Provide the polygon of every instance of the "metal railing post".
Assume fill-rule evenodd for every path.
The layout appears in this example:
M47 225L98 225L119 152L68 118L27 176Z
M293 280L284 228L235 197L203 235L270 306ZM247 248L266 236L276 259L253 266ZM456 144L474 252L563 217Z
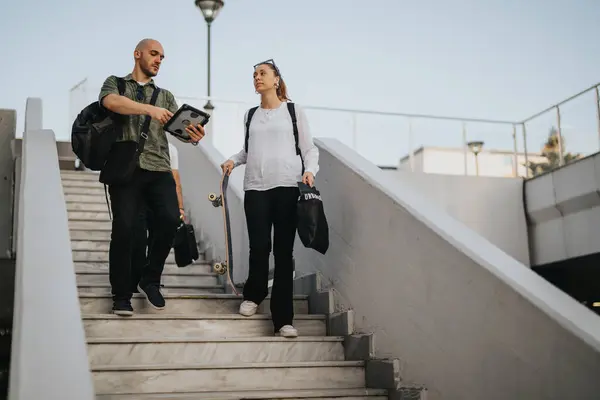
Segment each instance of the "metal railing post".
M353 112L351 113L352 119L352 143L353 149L354 151L358 151L357 144L357 114Z
M522 123L523 145L524 151L525 171L525 178L528 178L530 170L529 165L528 156L527 143L526 124Z
M467 134L466 129L466 122L462 122L462 134L463 144L464 164L464 176L468 175L468 160L467 162L468 154Z
M559 166L563 166L564 164L564 158L562 144L561 123L561 119L560 110L559 106L556 106L557 120L557 138L558 142L559 162Z
M408 135L409 155L409 161L411 172L414 172L414 153L413 144L412 125L412 121L409 117L408 120Z
M599 139L599 149L600 147L600 95L598 86L596 86L595 89L595 103L596 109L597 123Z
M513 161L514 173L514 177L518 177L518 150L516 132L516 126L514 123L512 126L512 132L514 151L514 157Z

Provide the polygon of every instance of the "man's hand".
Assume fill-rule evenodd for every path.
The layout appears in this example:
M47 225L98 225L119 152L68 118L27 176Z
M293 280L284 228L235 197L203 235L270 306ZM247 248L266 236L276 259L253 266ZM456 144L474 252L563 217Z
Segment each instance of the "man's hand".
M308 172L305 172L302 178L302 182L306 184L310 187L312 187L314 182L314 175L310 172L306 171Z
M190 142L195 145L197 145L200 140L204 137L205 133L204 127L199 124L195 126L191 125L190 124L187 128L186 126L186 131L190 136Z
M156 120L160 122L162 125L166 124L173 115L170 111L164 108L157 107L155 106L149 105L148 114L151 118Z
M180 219L183 221L185 217L185 212L183 208L181 208L179 209L180 213Z
M225 173L228 175L230 175L234 167L234 163L232 160L228 160L222 164L221 167L224 173Z

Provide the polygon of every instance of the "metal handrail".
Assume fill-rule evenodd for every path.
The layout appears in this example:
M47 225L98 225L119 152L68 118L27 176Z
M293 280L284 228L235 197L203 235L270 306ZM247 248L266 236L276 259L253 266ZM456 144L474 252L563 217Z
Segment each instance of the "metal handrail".
M310 105L302 105L307 110L324 111L348 113L353 115L353 125L356 125L356 115L360 114L367 115L375 115L401 117L409 119L409 142L412 143L412 131L410 123L410 119L420 119L437 120L459 122L463 123L463 137L465 157L465 174L467 173L466 162L467 153L466 132L465 123L476 123L506 125L512 125L513 129L512 135L515 158L514 165L515 174L517 174L517 136L516 127L520 125L523 144L523 151L525 159L525 165L528 165L527 136L527 129L526 124L532 120L552 110L556 110L557 126L557 133L559 144L559 165L564 165L564 156L562 153L562 140L560 107L572 100L593 90L596 90L596 105L597 113L599 142L600 140L600 95L599 91L600 83L597 83L555 104L524 119L516 121L479 118L436 115L387 111L331 107ZM245 101L224 99L213 96L200 96L196 97L180 96L175 96L181 100L199 100L223 103L236 104L250 104L254 101ZM88 82L86 78L70 89L71 91ZM354 126L353 139L353 143L356 144L356 126ZM527 168L524 177L529 178L529 169ZM409 153L412 167L412 149Z
M600 82L571 96L527 118L519 123L522 127L524 145L526 146L526 123L550 111L555 110L556 112L556 122L557 124L556 129L559 163L559 167L565 165L563 150L562 130L561 121L561 114L560 107L565 104L593 90L595 91L595 100L597 124L598 133L600 142L600 97L599 90ZM529 169L526 169L526 178L529 178ZM526 153L525 156L525 163L528 164L528 158Z
M304 105L305 108L315 110L342 112L390 116L397 116L409 118L417 118L445 120L459 122L492 123L490 124L510 124L521 125L530 121L535 118L584 94L600 86L600 82L578 93L522 120L501 120L467 117L445 116L428 114L410 113L346 108L328 107L324 106ZM209 100L222 103L239 104L252 103L249 101L245 101L226 99L213 96L200 96L196 97L188 96L175 96L179 99L196 100ZM76 89L88 81L84 78L70 89L70 91Z
M570 97L543 110L519 122L519 124L523 124L532 120L535 118L540 116L550 111L555 108L560 106L598 87L600 83L598 83L574 95L570 96Z
M381 111L361 109L342 108L322 106L307 105L303 105L306 110L312 110L342 112L371 115L394 116L419 119L431 119L452 121L459 122L489 123L492 124L518 124L520 122L504 120L486 119L467 117L462 117L446 116L423 114L386 111ZM213 96L201 96L197 97L181 96L174 96L178 99L185 100L208 100L221 103L238 104L245 104L250 102L217 98Z

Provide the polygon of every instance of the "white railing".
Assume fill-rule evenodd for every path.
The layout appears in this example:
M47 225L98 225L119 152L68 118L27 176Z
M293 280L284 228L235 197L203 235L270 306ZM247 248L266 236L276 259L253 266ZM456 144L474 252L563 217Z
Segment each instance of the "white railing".
M61 182L56 141L53 131L42 129L41 99L28 99L20 167L20 181L18 194L17 243L17 256L15 286L15 299L10 373L9 400L28 400L37 399L60 400L94 400L94 389L88 361L85 335L81 315L72 256L66 206Z

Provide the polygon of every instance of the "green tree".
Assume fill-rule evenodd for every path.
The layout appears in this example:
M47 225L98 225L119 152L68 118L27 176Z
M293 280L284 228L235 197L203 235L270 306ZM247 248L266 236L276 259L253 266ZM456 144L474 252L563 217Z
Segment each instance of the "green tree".
M547 161L536 162L530 161L527 164L531 176L535 176L554 170L560 166L559 138L557 129L553 126L550 130L546 141L542 149L541 154ZM566 152L565 137L561 136L562 151L565 165L577 159L582 158L580 153L575 154Z

